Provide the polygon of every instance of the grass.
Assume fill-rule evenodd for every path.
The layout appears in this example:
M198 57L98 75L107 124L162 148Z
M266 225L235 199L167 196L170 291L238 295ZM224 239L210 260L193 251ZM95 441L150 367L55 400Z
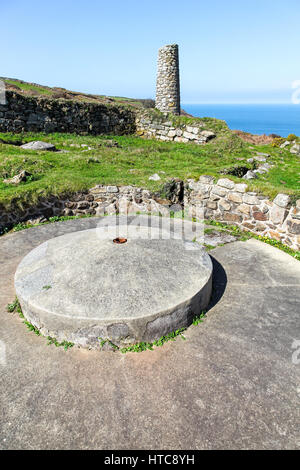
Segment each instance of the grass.
M253 232L243 231L238 227L234 225L231 225L224 223L212 220L205 220L204 223L208 225L216 227L217 230L223 230L236 237L241 241L245 241L251 238L253 238L268 244L277 248L281 250L294 257L295 259L300 261L300 252L292 249L278 240L275 240L265 236L257 235ZM211 233L211 229L205 229L204 232L207 233ZM209 245L205 246L209 250L217 247L209 247Z
M116 345L109 339L98 338L100 343L101 349L107 342L115 351L119 350L123 354L130 352L141 352L147 350L153 350L153 346L159 347L163 346L166 342L171 341L175 341L178 336L185 340L186 339L183 335L183 332L187 329L184 327L162 336L161 338L152 342L141 342L127 346L127 347L120 348ZM37 327L36 327L30 322L26 320L22 312L20 304L16 296L14 301L7 305L7 311L11 313L18 313L24 324L27 326L28 330L34 333L38 336L41 336L41 333ZM51 345L53 344L57 347L63 347L65 351L73 347L74 343L65 340L61 342L57 341L57 339L47 335L47 345ZM199 316L194 317L193 321L193 325L196 326L201 323L205 317L206 313L202 312Z
M34 85L29 83L24 82L10 79L5 79L4 82L17 87L24 91L33 91L43 95L49 96L53 95L51 89L46 88L46 87Z
M108 339L99 338L101 349L107 342L115 351L119 350L123 355L130 352L134 352L139 353L148 350L153 351L153 347L159 347L163 346L166 342L174 341L179 337L184 340L186 339L183 333L188 328L183 327L171 332L152 342L140 342L133 344L129 345L126 347L119 347L113 343ZM197 326L204 321L206 314L207 313L203 312L198 316L194 317L192 324L195 326Z
M143 139L136 136L80 136L56 133L52 134L30 133L20 134L0 133L0 207L9 208L14 207L22 209L26 206L35 204L41 199L51 195L58 196L69 195L75 192L88 189L97 184L135 185L156 191L170 178L197 178L203 174L213 175L217 178L222 177L221 172L236 165L253 168L246 160L255 154L248 144L242 141L222 124L217 138L203 146ZM256 150L271 154L274 166L267 175L260 175L258 179L249 183L249 189L263 193L272 198L279 192L288 193L295 198L300 198L299 183L299 156L292 154L287 150L260 145ZM24 150L12 143L25 143L34 140L41 140L55 144L58 150L63 150L67 153ZM2 181L17 174L24 169L33 175L32 179L15 186L6 184ZM161 178L160 182L149 181L149 176L157 172ZM111 147L111 138L118 143L118 147ZM236 182L244 181L237 177L228 176ZM93 149L88 150L80 145L87 145ZM210 128L215 120L210 120Z
M17 298L17 296L14 301L11 303L7 305L7 311L11 313L18 313L19 316L23 321L29 331L32 332L38 336L42 336L42 335L39 329L30 322L26 320L22 312L20 304ZM50 336L47 336L47 341L48 339L47 345L51 345L53 344L57 347L63 347L65 351L74 346L74 343L65 340L61 342L57 341L57 339Z
M66 99L68 100L99 104L105 104L106 106L113 105L122 105L143 109L143 102L150 100L145 100L130 98L114 96L96 95L68 90L60 87L50 87L26 82L18 79L6 78L0 77L7 85L7 89L15 92L20 93L24 96L44 97L50 99Z

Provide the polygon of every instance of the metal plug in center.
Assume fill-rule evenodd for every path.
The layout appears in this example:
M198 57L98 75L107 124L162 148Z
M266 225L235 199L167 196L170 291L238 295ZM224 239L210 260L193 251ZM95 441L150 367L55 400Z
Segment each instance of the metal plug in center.
M127 242L127 239L125 238L121 238L117 237L117 238L113 240L113 243L118 244L123 244Z

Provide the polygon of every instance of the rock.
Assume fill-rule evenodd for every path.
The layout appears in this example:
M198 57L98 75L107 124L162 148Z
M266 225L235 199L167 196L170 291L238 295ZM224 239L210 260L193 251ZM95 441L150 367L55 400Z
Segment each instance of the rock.
M41 216L39 216L33 219L30 219L26 220L26 224L33 225L35 225L46 222L47 220L43 215Z
M216 195L221 197L225 197L227 195L228 191L228 189L224 189L220 187L216 186L214 186L211 192Z
M282 149L288 147L286 146L290 145L290 142L289 141L285 141L284 143L280 145L280 149L281 147Z
M201 175L199 179L200 184L201 183L208 184L213 184L214 180L214 177L213 176L205 175Z
M270 212L270 220L275 224L282 224L284 221L286 214L286 209L278 206L275 204L274 204L271 209Z
M228 189L234 189L235 185L234 182L226 178L223 178L218 180L217 185Z
M287 207L290 201L290 197L288 195L284 194L278 194L274 200L273 203L280 207L285 208Z
M107 192L110 193L118 193L119 191L118 187L116 186L107 186Z
M254 205L259 204L259 200L258 200L257 196L249 193L245 193L243 196L243 202L247 204Z
M159 175L156 173L152 175L149 177L149 180L155 181L159 181L161 179Z
M298 144L296 144L292 146L290 150L290 153L294 154L298 154L299 156L300 152L300 145Z
M198 137L194 134L186 131L184 131L183 136L184 137L187 139L192 140L194 140Z
M270 238L275 239L279 241L281 240L281 238L280 234L277 233L277 232L270 230L269 233Z
M264 221L268 220L268 216L264 213L260 211L255 211L257 212L253 212L253 218L256 220L260 221Z
M211 131L201 131L200 134L202 136L207 140L209 140L214 138L217 136Z
M249 180L257 178L257 175L253 172L255 171L249 170L243 177L243 179Z
M260 152L256 152L257 156L259 156L269 158L270 156L270 154Z
M237 209L238 211L247 215L251 214L250 213L250 206L247 204L242 204L237 207Z
M216 210L217 208L217 202L213 201L208 201L206 205L207 208L212 210Z
M222 232L214 231L208 234L205 234L204 239L205 244L210 245L215 247L222 244L230 243L236 241L236 237L233 236L225 232Z
M289 232L293 234L300 235L300 220L288 220L288 222L287 223Z
M3 180L3 183L16 185L22 182L26 182L28 177L32 174L24 170L17 175L16 175L10 179L7 179Z
M225 212L223 216L224 220L230 222L234 222L241 223L242 221L242 216L239 215L231 212Z
M300 220L300 209L298 208L291 208L290 214L292 218L292 219L296 219Z
M224 200L220 200L219 203L219 209L227 211L231 209L231 206L229 202L228 204L228 202Z
M261 165L258 168L258 170L265 172L267 172L271 169L273 165L270 165L269 163L265 163Z
M165 206L160 204L153 200L151 200L149 209L150 209L151 214L157 214L155 215L161 214L162 216L169 217L170 215L170 210Z
M232 192L230 193L229 193L227 197L228 199L229 200L236 203L240 203L239 204L243 202L242 198L242 194L237 192L238 193Z
M176 131L174 130L170 130L168 133L168 137L171 137L172 138L176 136Z
M55 151L56 149L56 148L53 144L45 142L39 141L33 141L22 145L21 148L23 149L32 150L36 150Z
M263 174L268 172L269 170L265 167L262 165L261 165L256 169L252 171L256 174L258 173L259 174Z
M248 187L247 184L237 183L239 184L235 184L235 188L234 188L236 192L245 193Z
M104 210L106 214L110 215L114 215L116 212L116 207L115 203L112 203L110 204L106 206L105 206Z

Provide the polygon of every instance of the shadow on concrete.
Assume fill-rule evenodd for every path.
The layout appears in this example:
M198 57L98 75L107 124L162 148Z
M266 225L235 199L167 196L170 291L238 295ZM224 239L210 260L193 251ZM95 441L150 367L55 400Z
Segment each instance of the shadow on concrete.
M221 299L225 291L227 284L227 276L225 271L222 265L211 255L210 255L213 265L213 287L212 296L209 304L207 308L207 312L208 311L216 305Z

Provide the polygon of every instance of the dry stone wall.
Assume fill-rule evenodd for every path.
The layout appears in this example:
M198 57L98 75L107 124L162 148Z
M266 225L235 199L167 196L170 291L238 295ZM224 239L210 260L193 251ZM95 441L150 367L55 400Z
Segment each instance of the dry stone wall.
M119 214L152 213L168 216L171 210L184 210L191 218L200 214L206 219L212 219L239 226L243 230L250 231L258 235L267 236L273 239L278 240L296 250L300 250L300 200L292 205L289 196L284 194L278 194L273 201L262 195L248 191L247 184L236 183L229 179L222 178L215 182L213 177L202 175L198 181L188 180L185 184L179 180L173 180L169 186L170 191L165 195L166 199L145 189L131 186L119 186L98 185L87 191L78 193L70 197L61 199L53 197L43 201L38 206L29 208L24 211L13 209L6 211L0 207L0 231L15 224L25 221L32 223L39 223L45 221L53 216L81 216L86 215L97 216Z
M136 118L136 126L137 134L142 137L153 138L164 141L171 141L183 143L192 142L198 144L204 144L216 136L212 131L202 129L204 125L200 122L192 126L182 123L180 127L176 126L170 121L162 121L154 117L143 115Z
M101 134L113 134L118 135L127 134L131 134L135 132L135 123L136 113L129 109L122 106L118 106L114 105L108 106L86 102L84 103L72 101L23 96L18 93L6 91L6 104L0 104L0 132L27 132L27 131L48 133L53 132L59 132L96 135Z
M198 181L188 180L186 184L184 202L185 207L189 207L189 215L192 216L198 206L203 207L205 219L212 219L236 225L245 230L280 241L294 249L300 250L300 200L297 201L295 205L292 205L289 196L285 194L278 194L273 201L266 197L253 192L249 192L247 184L236 183L229 179L225 178L221 178L215 183L213 177L202 175Z
M162 115L154 117L148 112L143 112L121 106L109 106L91 103L83 103L71 101L23 96L18 93L6 91L6 104L0 104L0 132L43 132L47 133L56 132L74 133L85 135L89 134L93 135L110 134L118 135L139 133L138 135L165 141L183 142L184 143L191 142L203 144L215 136L213 132L203 129L203 123L200 122L190 126L183 123L176 127Z

